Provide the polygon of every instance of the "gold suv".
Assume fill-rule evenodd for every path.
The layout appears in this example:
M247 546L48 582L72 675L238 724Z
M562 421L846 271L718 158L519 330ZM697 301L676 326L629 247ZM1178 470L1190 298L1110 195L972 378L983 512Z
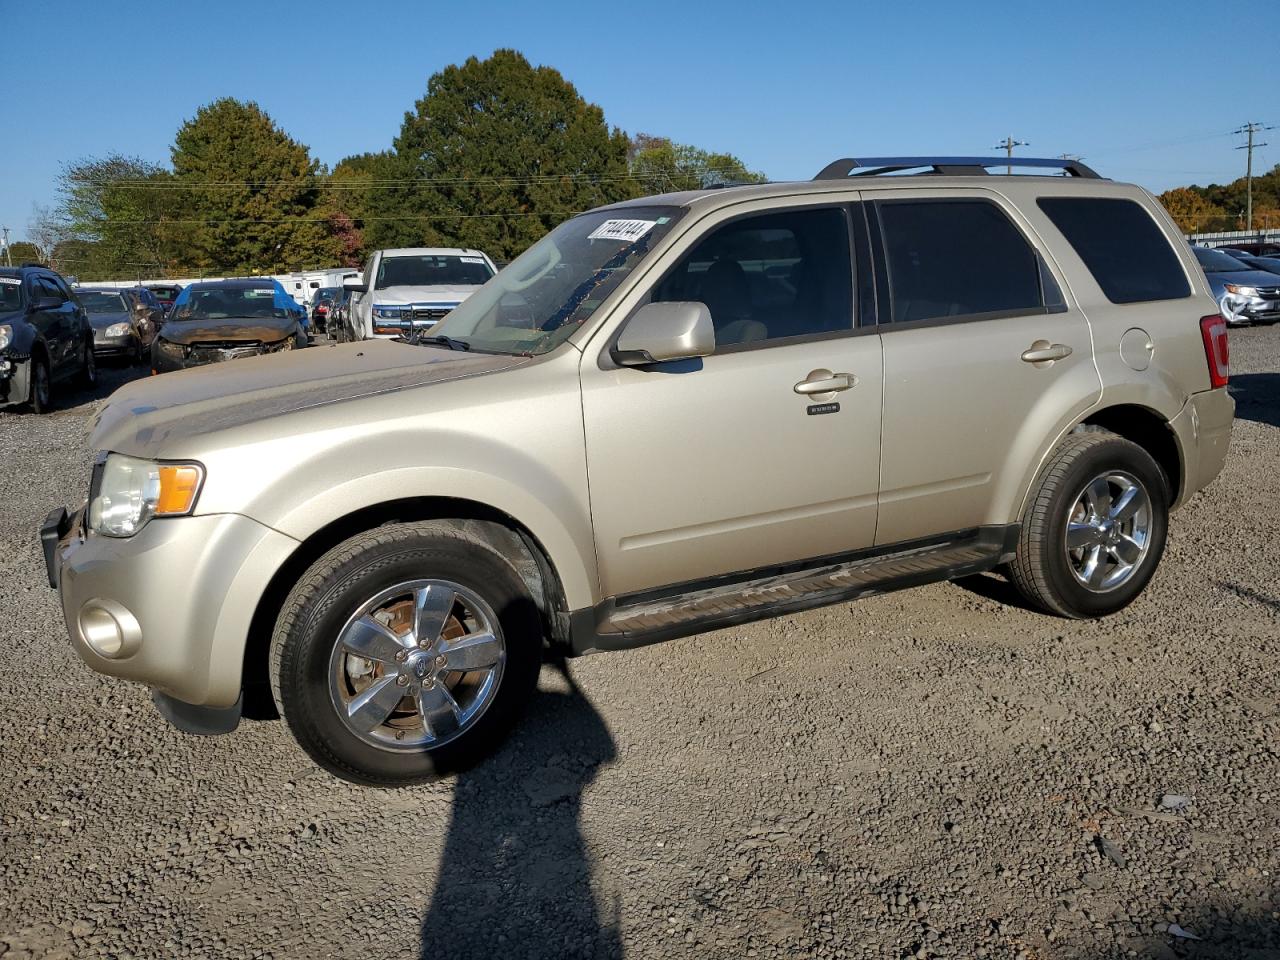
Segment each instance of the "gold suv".
M122 388L99 412L91 442L99 454L84 507L51 513L41 533L74 648L96 670L149 685L162 715L189 732L229 732L247 709L277 708L304 749L332 773L361 783L410 783L478 760L502 738L534 687L542 657L624 648L999 567L1037 608L1065 617L1102 617L1132 602L1156 573L1171 511L1216 477L1224 461L1232 422L1226 330L1199 266L1169 217L1142 188L1110 182L1074 161L1016 160L1030 175L1000 176L1007 158L881 158L835 161L813 180L656 196L587 212L556 227L430 331L403 339L334 345L169 375Z

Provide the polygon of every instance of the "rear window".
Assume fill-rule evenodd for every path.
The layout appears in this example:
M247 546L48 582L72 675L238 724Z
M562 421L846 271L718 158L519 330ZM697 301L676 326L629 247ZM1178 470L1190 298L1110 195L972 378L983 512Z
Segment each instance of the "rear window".
M1118 198L1039 198L1038 205L1065 237L1087 267L1103 292L1112 303L1124 304L1190 297L1191 290L1183 268L1169 241L1148 212L1134 201Z

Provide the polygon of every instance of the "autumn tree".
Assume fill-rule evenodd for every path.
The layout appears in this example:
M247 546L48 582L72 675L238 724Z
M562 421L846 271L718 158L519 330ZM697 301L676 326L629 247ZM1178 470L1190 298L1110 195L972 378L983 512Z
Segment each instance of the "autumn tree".
M657 193L671 191L704 189L710 186L765 182L766 178L763 174L749 170L739 158L731 154L710 152L694 146L676 143L667 138L641 133L631 140L629 155L630 170L641 193Z
M1225 210L1209 201L1197 190L1185 187L1178 187L1162 193L1159 198L1167 211L1184 233L1193 233L1222 228L1221 224L1226 220L1227 215Z
M405 117L388 170L397 183L385 185L373 195L365 240L370 247L444 243L479 248L502 260L516 255L572 213L634 195L627 165L628 138L621 131L609 128L600 107L585 101L570 82L552 67L533 66L516 50L499 50L487 59L469 58L464 64L450 66L429 78L426 94Z

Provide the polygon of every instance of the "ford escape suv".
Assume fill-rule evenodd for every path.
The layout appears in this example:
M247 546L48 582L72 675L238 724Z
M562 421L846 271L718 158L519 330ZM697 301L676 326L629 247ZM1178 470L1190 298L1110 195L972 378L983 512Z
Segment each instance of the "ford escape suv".
M230 732L246 707L276 706L303 749L335 775L368 784L405 784L474 762L497 744L535 685L542 656L619 649L998 567L1034 606L1063 617L1093 618L1116 612L1140 595L1162 559L1170 513L1221 471L1232 424L1226 327L1195 258L1167 215L1145 190L1105 180L1075 161L1018 160L1032 175L998 176L1004 157L839 160L812 181L659 195L590 211L559 225L430 330L431 334L255 358L127 385L100 409L90 441L98 453L83 507L52 512L40 534L74 648L97 671L148 684L161 714L188 732Z

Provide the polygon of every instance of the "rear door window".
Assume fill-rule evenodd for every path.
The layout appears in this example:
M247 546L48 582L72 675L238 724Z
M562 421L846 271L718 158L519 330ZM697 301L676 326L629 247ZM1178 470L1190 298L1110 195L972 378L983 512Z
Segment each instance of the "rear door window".
M926 199L883 200L876 203L882 233L891 302L890 322L935 321L997 314L1044 313L1046 300L1042 287L1043 273L1039 256L1020 231L996 204L982 199Z
M1134 201L1120 198L1075 197L1043 197L1036 202L1064 236L1088 268L1104 294L1112 303L1125 304L1184 298L1191 295L1189 282L1178 258L1168 239L1149 213Z

